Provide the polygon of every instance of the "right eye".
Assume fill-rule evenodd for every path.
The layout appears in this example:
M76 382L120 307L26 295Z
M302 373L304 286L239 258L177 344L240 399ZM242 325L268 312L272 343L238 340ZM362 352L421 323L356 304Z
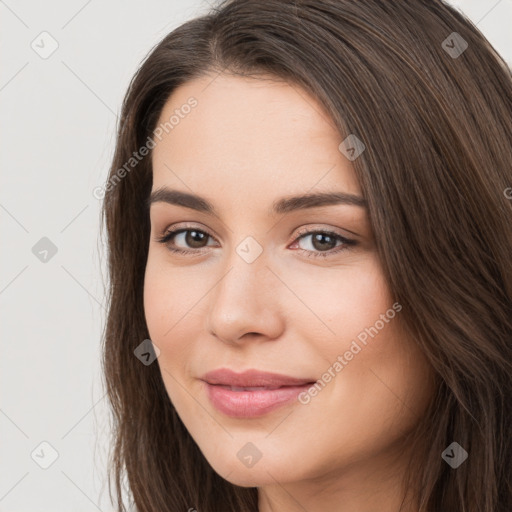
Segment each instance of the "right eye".
M206 232L195 228L183 228L167 231L166 231L163 236L159 237L156 241L167 246L168 249L176 253L187 254L201 252L200 250L205 247L204 242L213 237ZM190 246L190 251L185 248L176 247L176 240L182 243L181 244Z

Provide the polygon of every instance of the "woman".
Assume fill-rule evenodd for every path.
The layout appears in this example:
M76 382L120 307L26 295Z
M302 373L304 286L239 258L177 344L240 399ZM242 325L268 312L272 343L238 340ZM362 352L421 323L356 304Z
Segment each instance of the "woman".
M412 0L397 2L333 0L227 0L209 14L178 27L153 49L131 82L123 106L114 159L105 190L104 211L109 247L110 299L104 342L104 374L115 423L111 465L121 511L124 476L137 511L261 511L502 512L512 510L512 260L512 144L512 83L510 70L475 26L442 1Z

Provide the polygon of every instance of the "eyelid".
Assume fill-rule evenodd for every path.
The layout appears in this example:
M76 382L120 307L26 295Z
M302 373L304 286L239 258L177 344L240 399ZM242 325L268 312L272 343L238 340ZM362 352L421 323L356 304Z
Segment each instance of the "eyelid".
M341 233L339 228L327 227L324 225L312 223L302 227L297 228L291 232L295 232L295 235L291 242L293 242L299 237L305 234L309 234L313 231L331 232L343 238L347 238L348 237L342 233ZM162 230L162 237L171 230L172 225L172 231L176 231L184 229L203 231L215 240L216 238L210 231L209 229L196 222L189 223L183 222L175 225L171 224ZM351 234L349 236L354 236L359 237L359 235L348 230L344 230Z
M216 240L216 237L212 234L210 230L199 223L195 222L184 222L182 223L172 224L166 227L162 232L162 236L164 236L171 231L176 232L174 231L189 230L194 230L203 232L207 234L212 238Z
M294 231L295 233L294 240L305 234L311 234L311 232L319 232L332 233L344 239L348 239L348 237L342 233L340 228L329 227L325 227L325 225L317 224L310 224L303 227L301 227ZM350 232L352 237L352 235L357 236L355 233Z

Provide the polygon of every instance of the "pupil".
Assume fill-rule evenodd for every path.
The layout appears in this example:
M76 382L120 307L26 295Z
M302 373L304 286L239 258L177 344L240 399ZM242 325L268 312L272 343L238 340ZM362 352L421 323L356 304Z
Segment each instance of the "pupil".
M323 234L315 234L313 238L313 245L317 250L333 248L331 247L326 247L325 243L321 243L322 239L324 239L331 240L327 242L327 246L332 245L332 243L336 241L329 235ZM317 242L320 242L319 246L317 248Z
M189 246L194 247L202 247L201 242L201 241L205 240L207 235L203 233L196 231L188 231L186 235L186 242Z

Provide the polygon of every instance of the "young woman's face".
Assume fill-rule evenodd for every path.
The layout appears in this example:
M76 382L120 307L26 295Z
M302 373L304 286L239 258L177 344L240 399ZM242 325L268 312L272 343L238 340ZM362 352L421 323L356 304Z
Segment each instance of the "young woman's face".
M158 123L163 125L174 115L153 151L153 200L150 207L151 235L144 287L144 307L150 337L160 351L158 362L168 395L181 419L212 467L226 479L240 486L260 486L332 477L369 465L374 471L389 463L393 455L406 453L400 439L414 427L430 399L429 368L420 350L400 332L400 306L390 294L382 273L366 208L356 200L322 205L300 200L280 203L293 197L324 193L363 197L350 160L338 147L343 141L318 102L300 88L267 80L222 75L199 78L178 88L166 104ZM233 379L233 375L219 374L216 382L205 374L223 368L239 374L250 369L293 377L298 381ZM160 241L171 229L180 231L164 243Z

